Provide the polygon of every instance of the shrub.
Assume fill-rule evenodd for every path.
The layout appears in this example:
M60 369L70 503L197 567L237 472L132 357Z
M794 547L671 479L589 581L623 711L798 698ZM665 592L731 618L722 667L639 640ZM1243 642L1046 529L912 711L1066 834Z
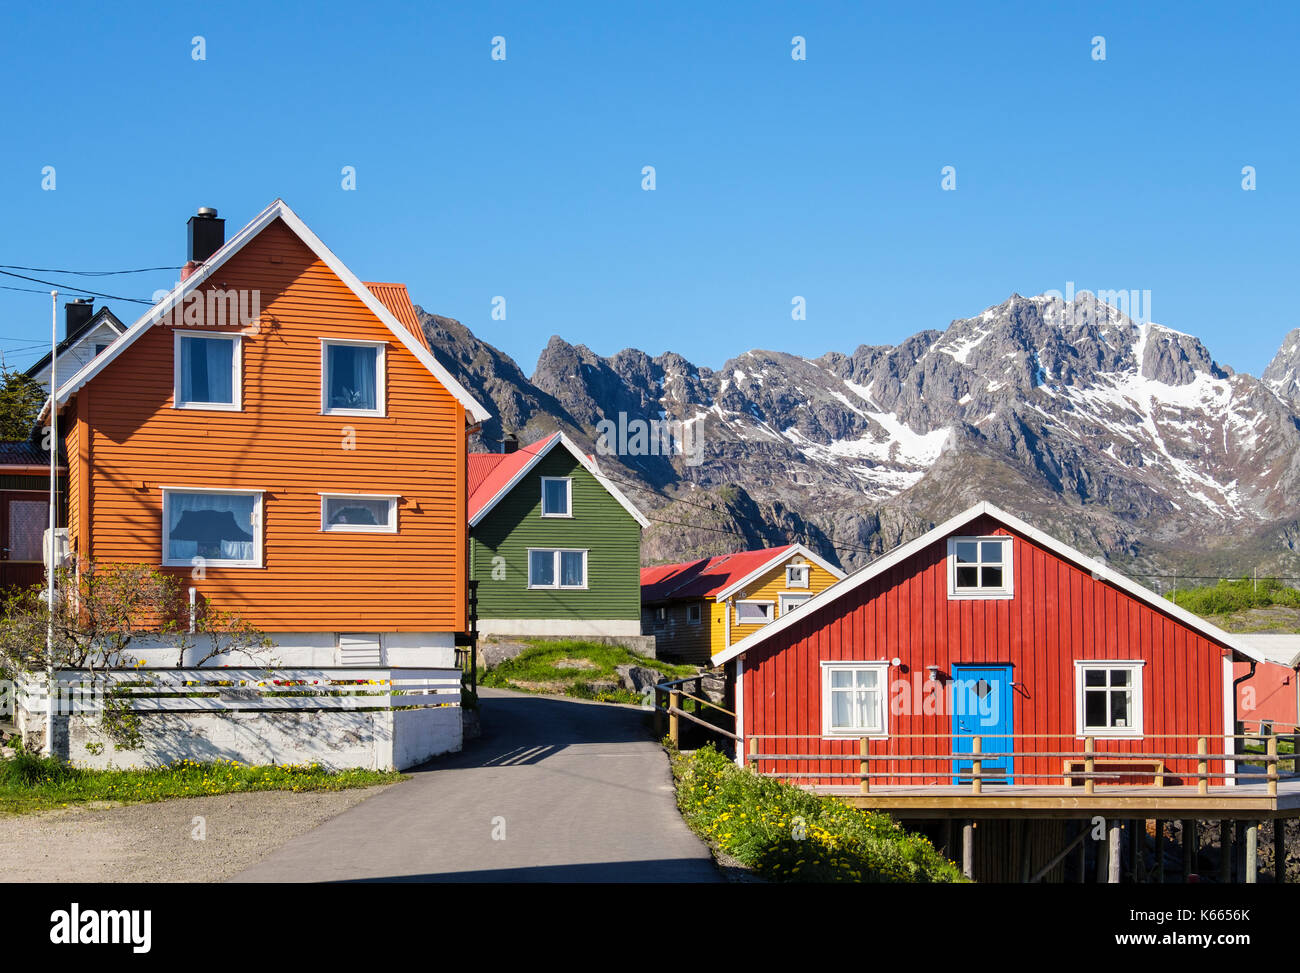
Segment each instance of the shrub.
M940 854L925 837L906 831L887 815L855 809L834 798L820 796L736 766L730 759L709 746L674 760L674 772L678 782L678 804L687 822L702 837L742 863L775 881L834 882L898 882L919 883L964 881L959 869Z
M1274 578L1264 578L1254 581L1248 577L1236 580L1221 580L1215 585L1181 590L1170 593L1167 597L1181 607L1201 616L1229 614L1254 608L1264 608L1273 606L1300 607L1300 590L1288 586Z

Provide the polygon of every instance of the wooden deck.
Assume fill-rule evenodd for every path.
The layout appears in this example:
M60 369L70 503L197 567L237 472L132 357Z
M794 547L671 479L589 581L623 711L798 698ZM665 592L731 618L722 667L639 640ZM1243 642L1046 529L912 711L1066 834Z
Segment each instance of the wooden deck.
M972 794L970 786L873 786L869 794L862 794L856 786L821 786L808 788L816 793L840 797L852 806L889 812L900 818L1084 818L1096 815L1141 818L1176 819L1180 818L1261 820L1300 817L1300 779L1279 780L1276 796L1269 796L1266 781L1210 788L1202 795L1195 786L1100 786L1090 795L1078 787L985 785L981 794Z

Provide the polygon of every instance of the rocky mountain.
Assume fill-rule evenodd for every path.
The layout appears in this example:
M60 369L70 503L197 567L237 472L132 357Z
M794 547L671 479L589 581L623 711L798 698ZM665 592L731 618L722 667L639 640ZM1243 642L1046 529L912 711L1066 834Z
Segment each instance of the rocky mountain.
M1263 378L1279 395L1294 400L1300 399L1300 327L1291 331L1285 338L1279 351L1263 373Z
M559 427L598 454L601 463L655 522L645 539L648 563L797 538L853 568L979 499L989 499L1135 574L1299 573L1300 503L1300 331L1292 333L1261 381L1218 364L1198 339L1159 325L1138 322L1083 292L1073 301L1016 295L977 316L914 335L896 346L869 346L810 359L786 352L748 350L713 372L671 352L655 357L630 349L606 358L553 336L530 378L510 359L450 319L424 314L424 328L439 358L499 415L480 434L486 449L511 430L527 441ZM635 436L648 427L664 435Z

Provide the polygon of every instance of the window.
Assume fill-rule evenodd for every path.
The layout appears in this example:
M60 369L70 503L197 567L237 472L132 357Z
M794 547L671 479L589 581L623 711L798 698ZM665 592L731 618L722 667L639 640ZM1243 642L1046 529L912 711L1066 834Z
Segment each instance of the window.
M237 335L218 335L175 332L174 343L174 408L236 411L240 409L241 360L241 338Z
M397 514L398 496L371 495L322 494L321 530L335 532L397 532Z
M883 735L886 731L885 690L887 667L886 663L823 663L823 732L827 735L841 734L854 735Z
M359 415L384 415L384 373L385 347L383 343L346 341L331 339L322 343L322 412L326 414Z
M774 613L774 603L770 601L737 601L736 606L736 623L753 625L758 624L765 624L772 621Z
M1076 723L1079 735L1120 736L1140 736L1142 732L1142 662L1120 661L1099 661L1095 662L1076 662Z
M702 616L701 606L698 604L689 604L686 609L686 615L688 623L693 624L700 624Z
M799 607L810 599L812 595L802 594L783 594L779 595L780 607L780 614L783 616Z
M262 494L255 491L194 490L163 488L163 564L170 566L190 566L200 559L208 565L260 567L262 558L261 529Z
M1010 537L955 537L948 541L948 563L949 597L1010 597L1012 593L1012 545Z
M666 607L661 606L654 609L653 616L653 627L658 630L665 629L668 617L668 611Z
M97 356L107 349L108 345L100 343L96 343L94 346L94 350L93 355Z
M542 495L542 517L572 517L571 504L572 482L571 478L561 478L541 477Z
M809 566L805 564L793 564L786 567L786 586L790 587L805 588L809 587Z
M587 587L587 552L582 550L529 549L529 588L552 589L583 589Z

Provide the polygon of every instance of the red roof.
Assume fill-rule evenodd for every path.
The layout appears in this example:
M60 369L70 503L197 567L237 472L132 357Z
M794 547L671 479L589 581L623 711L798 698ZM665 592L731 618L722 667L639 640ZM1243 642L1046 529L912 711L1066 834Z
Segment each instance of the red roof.
M651 602L676 598L702 598L711 597L798 546L792 544L779 547L740 552L676 564L641 569L642 602Z
M387 283L365 282L365 285L408 331L412 333L425 348L432 350L420 326L419 319L404 283Z
M557 432L527 446L523 446L511 453L468 453L468 516L471 520L540 452L561 434Z

